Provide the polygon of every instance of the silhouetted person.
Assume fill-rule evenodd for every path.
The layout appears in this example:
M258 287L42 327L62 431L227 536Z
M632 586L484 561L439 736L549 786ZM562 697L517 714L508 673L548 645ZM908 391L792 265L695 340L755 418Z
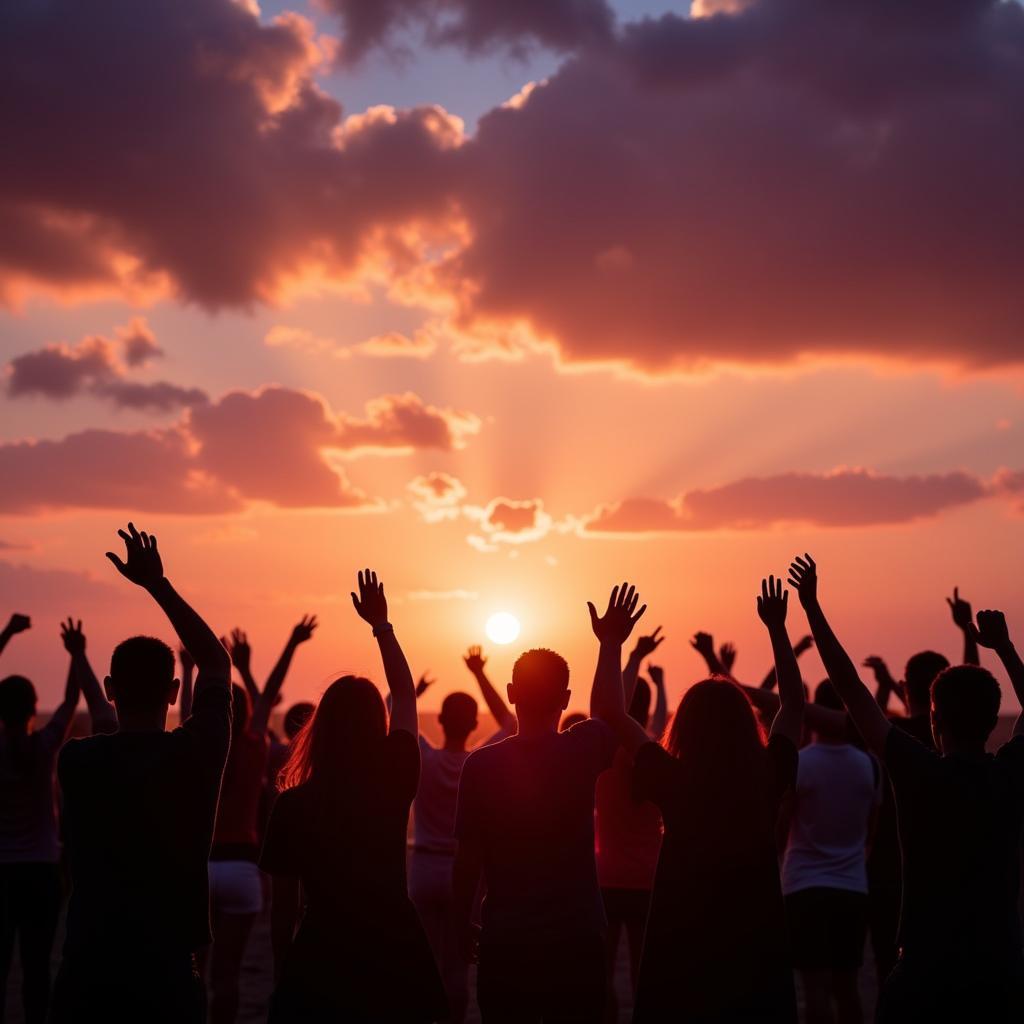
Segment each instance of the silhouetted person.
M590 718L564 732L558 732L559 718L570 700L569 669L564 659L551 650L532 650L518 657L507 693L518 717L518 735L472 753L463 768L456 823L458 843L455 872L455 896L466 957L474 956L475 930L470 919L481 873L486 886L479 939L477 996L485 1024L602 1020L605 1000L605 918L596 873L594 846L594 804L596 779L610 764L618 742L605 724Z
M892 788L886 778L883 788L883 800L868 861L869 899L869 929L878 978L883 981L896 965L899 951L899 927L901 900L901 860L896 806ZM931 687L936 677L950 665L945 655L929 650L914 654L906 663L902 682L893 679L884 661L875 655L865 660L865 666L871 668L876 679L876 701L883 710L887 707L890 694L898 694L905 705L908 714L890 714L889 719L893 726L903 731L930 749L934 749L930 717Z
M268 728L270 715L278 699L296 649L311 638L317 624L315 616L306 616L293 628L289 640L261 691L250 671L250 649L246 635L237 629L232 632L229 654L247 686L232 686L232 740L224 772L209 868L213 943L201 965L210 989L209 1017L211 1024L231 1024L237 1018L241 966L252 925L263 908L263 880L257 865L263 836L261 827L269 748Z
M10 676L0 681L0 840L0 1022L3 1018L8 975L16 943L19 948L22 980L22 999L26 1024L42 1024L47 1018L50 996L50 962L62 896L59 867L60 847L55 807L54 768L57 754L69 731L80 694L75 671L69 670L64 700L43 728L32 729L38 703L33 683L21 676ZM30 627L28 618L16 614L3 632L1 651L10 637Z
M454 830L458 790L462 769L469 754L466 743L478 726L477 701L467 693L452 692L443 699L439 717L444 739L442 747L435 747L420 733L421 773L419 787L413 807L414 841L409 867L409 893L422 922L442 976L449 1002L449 1019L458 1023L464 1019L468 998L468 964L459 945L452 885L456 845ZM485 671L486 659L477 645L469 649L463 661L476 680L490 712L498 724L500 730L485 740L485 745L514 734L516 725L514 716L495 690ZM424 676L416 690L419 697L429 684Z
M606 966L608 994L605 1015L609 1022L618 1021L618 998L614 987L620 939L626 941L632 991L636 989L645 926L662 837L661 814L654 805L638 796L634 783L631 758L624 748L620 747L615 752L613 763L597 780L595 799L596 858L598 878L607 920ZM639 676L640 665L662 642L657 629L652 635L640 637L629 657L623 675L624 696L631 717L647 730L650 712L651 689Z
M988 671L972 665L944 669L931 686L931 722L938 751L931 750L892 723L859 678L857 670L832 631L818 602L816 565L808 555L794 561L790 571L829 676L869 748L882 758L895 791L903 865L903 900L900 927L900 960L882 988L878 1018L881 1022L952 1021L1019 1022L1024 1014L1024 963L1017 907L1024 798L1024 713L1017 719L1013 739L992 756L985 753L985 744L996 723L1000 701L999 685ZM975 640L999 653L1019 700L1024 697L1024 666L1010 641L1002 612L978 612Z
M283 776L284 789L273 808L260 865L273 876L272 924L277 982L268 1019L275 1024L322 1021L434 1021L446 1015L444 992L424 931L406 891L406 834L409 810L419 782L420 766L415 688L405 657L388 619L385 593L374 572L359 573L359 596L351 595L357 612L371 627L378 642L393 706L389 724L385 704L375 686L364 678L346 675L329 686L312 717L295 740Z
M665 831L651 902L634 1014L635 1021L719 1021L796 1022L796 1006L774 837L780 802L795 783L805 693L785 626L787 602L780 581L764 580L757 610L768 629L775 655L781 703L766 746L751 702L735 683L712 678L698 683L685 692L662 748L624 710L620 649L644 609L636 611L637 597L632 587L614 588L603 618L589 605L593 630L601 643L593 695L595 712L610 724L633 757L636 788L661 808Z
M210 941L207 868L222 772L230 740L230 660L216 636L165 578L155 536L139 533L131 523L121 534L126 546L126 560L107 554L123 576L146 590L163 610L198 667L193 714L180 728L165 732L166 716L178 693L173 651L159 639L139 636L122 642L113 653L105 690L117 709L118 732L69 742L60 754L58 772L63 792L65 833L72 881L65 946L55 994L54 1021L173 1022L203 1021L205 997L194 965L194 954Z
M782 881L793 951L793 965L801 973L806 1004L806 1024L859 1024L863 1019L858 983L867 929L867 848L881 800L881 769L873 758L845 739L826 732L815 732L814 741L800 750L796 789L788 808L788 834L782 868ZM814 705L841 710L843 705L827 679L815 691Z

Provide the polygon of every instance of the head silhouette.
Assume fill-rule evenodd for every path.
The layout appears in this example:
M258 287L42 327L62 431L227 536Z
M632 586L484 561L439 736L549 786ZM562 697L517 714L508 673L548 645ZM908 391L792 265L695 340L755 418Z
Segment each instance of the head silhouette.
M232 684L231 690L232 696L232 736L239 735L247 731L251 719L252 707L249 695L245 688L237 684Z
M289 707L284 717L283 726L285 734L289 740L293 740L315 711L315 705L310 702L298 702Z
M0 680L0 721L6 730L19 731L26 729L36 713L37 695L34 687L30 680L22 676L13 675Z
M513 666L512 681L508 687L508 699L516 707L517 715L533 719L553 717L556 726L561 713L566 707L570 698L569 683L569 668L564 658L549 649L534 649L521 654Z
M647 727L650 715L651 691L649 684L642 678L638 678L628 710L628 714L643 727Z
M925 714L929 706L932 685L937 676L950 665L948 659L941 654L933 651L922 651L912 656L905 665L904 677L908 706L912 714Z
M346 786L355 768L385 739L387 732L387 714L384 702L375 685L365 677L342 676L328 687L312 715L293 740L290 753L280 778L281 789L286 789L305 783Z
M840 711L844 711L845 707L842 701L830 680L826 679L819 683L814 692L813 703L818 706L832 710Z
M571 729L575 726L588 720L588 716L578 711L567 713L562 719L559 726L559 732L565 732Z
M987 669L971 665L960 665L947 668L936 677L931 688L931 717L933 734L937 747L944 753L959 750L982 750L997 723L1001 697L999 684Z
M463 745L470 734L478 727L478 705L474 698L463 692L454 692L446 696L442 702L439 719L447 744Z
M664 740L665 749L686 764L687 796L704 823L710 840L723 844L723 855L728 855L731 846L736 852L770 832L774 814L769 795L769 768L764 743L764 733L754 709L743 690L732 681L714 677L698 682L684 693Z
M114 704L120 714L164 713L177 697L178 682L175 678L175 655L169 646L159 639L145 636L137 636L125 640L116 647L111 658L110 673L105 682L107 696Z

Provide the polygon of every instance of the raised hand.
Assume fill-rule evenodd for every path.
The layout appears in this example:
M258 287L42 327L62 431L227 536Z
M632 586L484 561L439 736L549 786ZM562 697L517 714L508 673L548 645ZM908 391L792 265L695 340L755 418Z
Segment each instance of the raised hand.
M31 628L31 620L29 616L19 613L13 613L3 631L8 636L12 636L25 631Z
M650 679L657 689L663 688L664 684L664 669L660 666L648 664L647 669Z
M125 541L126 557L124 561L112 552L106 552L106 556L126 579L150 591L160 583L164 576L161 558L157 548L157 536L137 531L133 523L128 522L128 531L118 530L119 536Z
M482 654L482 648L478 645L474 645L469 647L463 659L470 672L476 676L482 673L488 659Z
M714 642L712 635L706 632L698 631L690 641L692 647L706 659L716 657Z
M646 610L646 604L636 610L639 599L634 587L624 582L621 587L617 586L612 589L604 616L598 616L596 609L592 602L587 602L593 631L600 641L621 644L629 637L636 623Z
M294 626L291 635L291 643L296 646L311 639L312 635L319 624L315 615L304 615L298 624Z
M427 673L423 673L417 682L415 690L417 698L423 695L437 680L429 677Z
M952 599L947 596L946 601L950 609L953 621L959 628L965 631L969 630L972 624L973 617L972 608L969 602L960 598L958 590L958 587L954 587Z
M814 647L814 640L812 635L805 635L793 646L794 653L798 658L809 650Z
M659 636L662 627L658 626L650 635L641 635L638 639L636 644L635 653L641 661L646 658L656 650L665 639L663 636Z
M897 689L897 684L883 658L879 656L872 655L865 658L863 665L865 667L871 669L878 683L892 689Z
M719 649L719 660L726 673L730 674L735 663L737 652L735 647L732 643L726 642L721 645Z
M788 583L797 591L801 605L806 609L817 604L817 583L816 564L808 553L801 557L797 555L790 567Z
M221 638L229 652L232 664L242 673L249 672L251 663L251 648L245 632L238 628L231 630L230 639Z
M86 646L86 639L82 630L82 620L77 621L77 626L70 616L67 622L61 622L61 637L65 648L69 654L73 656L84 653Z
M788 608L788 591L784 590L782 578L777 580L771 575L766 579L762 579L761 593L757 598L757 612L763 623L770 629L776 629L784 625Z
M977 625L969 624L972 636L979 645L999 652L1007 649L1011 646L1007 624L1003 612L996 610L980 610L977 614Z
M358 573L358 584L359 594L351 593L353 604L358 615L375 629L388 623L387 604L383 584L378 582L377 573L367 569Z

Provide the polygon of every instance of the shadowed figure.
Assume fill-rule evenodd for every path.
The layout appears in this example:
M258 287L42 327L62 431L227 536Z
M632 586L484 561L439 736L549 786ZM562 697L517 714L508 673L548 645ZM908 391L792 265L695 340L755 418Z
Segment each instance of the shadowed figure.
M1024 800L1024 712L1016 721L1013 738L991 756L984 749L998 718L1000 685L987 670L969 665L946 668L931 685L931 724L937 750L932 750L892 723L861 680L854 665L833 632L819 602L816 564L806 555L794 561L789 571L829 676L869 749L883 759L895 794L903 868L903 891L899 961L882 988L877 1019L886 1023L941 1020L1020 1021L1024 1012L1024 962L1017 909ZM982 611L970 628L975 642L996 651L1019 698L1024 704L1024 664L1013 647L1002 612Z
M601 1022L605 1003L605 918L597 880L594 849L594 801L597 776L610 765L617 742L608 727L591 718L564 732L558 732L559 720L570 698L568 664L552 650L529 650L514 665L508 696L517 713L518 735L472 753L464 766L459 792L456 831L455 897L466 958L477 956L475 929L470 920L480 875L486 885L478 947L478 1001L484 1022Z
M165 732L167 713L178 694L174 652L160 640L140 635L120 643L113 653L105 688L117 711L118 732L69 742L59 755L58 772L64 798L64 822L72 885L63 958L55 989L54 1021L197 1022L205 1018L204 998L193 955L210 941L207 868L221 778L230 740L229 656L215 635L165 578L156 538L129 527L119 533L126 545L126 560L107 554L124 577L147 591L164 612L199 669L192 717L176 730Z
M620 650L643 611L633 587L615 587L603 617L590 604L591 623L600 644L593 699L595 712L613 728L633 758L637 791L660 808L665 826L640 969L634 1021L670 1020L796 1022L796 1008L774 839L779 803L795 783L804 698L797 662L785 629L786 599L780 583L764 580L757 609L768 630L775 656L781 703L766 747L752 705L738 685L714 678L697 683L684 694L662 747L625 711Z
M272 926L276 982L269 1018L275 1024L347 1020L435 1021L447 1013L444 992L423 929L406 892L406 832L410 807L419 783L420 765L415 689L406 659L391 626L384 591L374 572L359 573L359 595L351 595L357 612L370 626L379 646L393 707L389 722L385 704L374 684L362 677L344 676L329 686L312 717L297 736L282 776L283 790L273 807L260 864L273 878Z

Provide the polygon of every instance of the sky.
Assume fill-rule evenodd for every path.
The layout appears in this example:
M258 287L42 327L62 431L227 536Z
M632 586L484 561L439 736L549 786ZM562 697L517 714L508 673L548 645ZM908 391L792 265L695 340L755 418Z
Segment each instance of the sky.
M57 627L61 616L81 617L101 676L115 642L138 631L171 638L160 614L103 559L127 520L158 535L168 576L218 630L248 629L257 676L265 675L301 614L317 612L322 626L296 657L285 700L315 697L342 671L380 675L372 640L348 599L359 567L378 570L413 669L439 678L425 705L472 683L460 659L494 611L511 611L523 625L516 645L487 648L494 681L505 682L520 649L552 646L570 659L575 707L585 707L596 653L585 606L623 578L635 582L668 638L659 653L674 700L702 671L688 638L699 628L738 645L737 675L759 680L771 653L754 608L760 578L807 550L819 561L823 602L855 658L881 653L898 673L910 653L932 646L956 660L961 643L944 600L956 585L976 607L999 607L1024 630L1020 574L1024 520L1024 207L1019 198L1024 166L1024 10L1009 0L703 0L697 4L598 0L274 0L121 0L98 6L63 0L13 0L0 14L0 126L6 145L0 175L0 584L4 610L31 614L34 628L4 652L2 670L30 675L46 708L58 700L67 666ZM822 673L813 653L803 663L811 683ZM794 640L807 625L791 610Z

